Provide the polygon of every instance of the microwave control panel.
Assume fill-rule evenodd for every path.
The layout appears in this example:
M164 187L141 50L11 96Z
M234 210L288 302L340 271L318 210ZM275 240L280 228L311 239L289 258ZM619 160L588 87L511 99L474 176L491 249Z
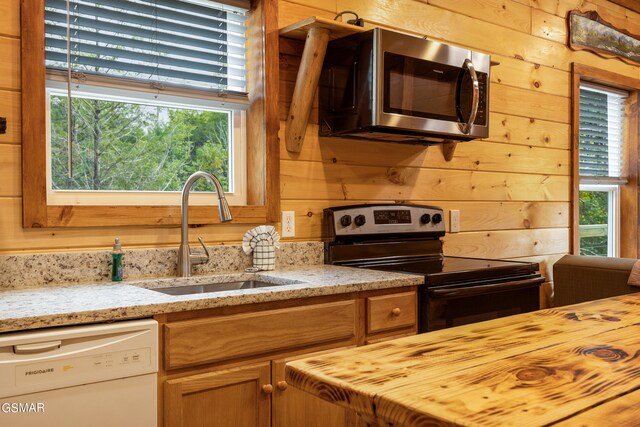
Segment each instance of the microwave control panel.
M484 126L486 126L487 122L486 112L487 110L486 106L487 96L487 74L478 72L479 88L479 101L477 114L473 124Z

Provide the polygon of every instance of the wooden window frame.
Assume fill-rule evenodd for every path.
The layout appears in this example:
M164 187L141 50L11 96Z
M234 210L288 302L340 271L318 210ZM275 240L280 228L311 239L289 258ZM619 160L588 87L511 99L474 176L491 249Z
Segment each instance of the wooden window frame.
M571 225L571 253L579 256L579 187L580 183L579 168L579 121L580 82L585 81L629 91L628 144L628 183L620 188L620 257L631 258L637 258L640 251L640 241L638 237L639 223L638 173L639 169L638 149L640 130L640 114L638 106L640 94L640 79L630 77L582 64L572 63L572 176L571 209L572 216Z
M44 0L21 0L22 153L23 228L176 225L180 224L180 206L173 205L149 206L48 205L46 195L46 89L44 37ZM235 223L251 223L278 222L280 209L279 178L279 128L278 109L279 59L278 13L277 0L253 0L248 22L248 54L251 61L259 61L265 64L260 73L250 73L247 84L250 95L250 106L247 112L247 205L230 207ZM189 211L189 224L215 224L220 222L210 206L190 206Z

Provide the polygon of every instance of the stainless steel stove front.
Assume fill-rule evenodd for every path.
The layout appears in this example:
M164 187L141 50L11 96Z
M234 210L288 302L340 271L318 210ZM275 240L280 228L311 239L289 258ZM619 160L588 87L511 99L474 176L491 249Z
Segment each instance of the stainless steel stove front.
M358 205L326 209L324 218L325 238L325 263L425 275L425 284L421 286L418 311L420 316L419 331L424 332L531 311L539 308L539 287L545 280L538 272L538 265L534 263L443 256L441 236L445 234L443 209L432 206L404 205Z

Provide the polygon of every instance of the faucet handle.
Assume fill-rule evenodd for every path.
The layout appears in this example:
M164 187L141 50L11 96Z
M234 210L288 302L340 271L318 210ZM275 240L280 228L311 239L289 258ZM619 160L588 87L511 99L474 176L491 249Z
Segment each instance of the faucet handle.
M207 257L207 261L210 257L210 253L202 237L200 236L198 236L198 240L200 243Z
M202 237L198 236L198 240L204 250L204 253L200 252L191 253L190 255L191 263L194 264L203 264L208 262L210 258L210 253Z

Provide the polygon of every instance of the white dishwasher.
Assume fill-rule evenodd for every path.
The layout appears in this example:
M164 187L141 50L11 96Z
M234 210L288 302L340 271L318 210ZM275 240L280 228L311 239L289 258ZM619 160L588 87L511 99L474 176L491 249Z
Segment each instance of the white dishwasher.
M147 319L104 324L65 327L23 332L0 334L0 426L23 427L80 427L84 426L101 427L155 427L157 423L158 326L156 321Z

